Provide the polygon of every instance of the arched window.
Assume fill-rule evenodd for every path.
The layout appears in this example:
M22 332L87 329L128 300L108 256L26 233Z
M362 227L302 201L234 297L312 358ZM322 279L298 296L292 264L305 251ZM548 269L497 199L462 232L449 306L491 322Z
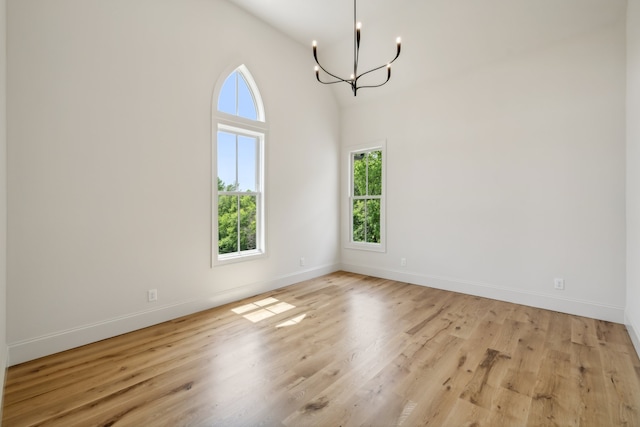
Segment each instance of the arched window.
M264 148L266 127L263 103L254 80L246 67L241 65L230 73L215 92L216 120L213 155L214 184L213 205L214 216L213 221L214 238L213 259L214 264L247 259L265 254L264 183Z

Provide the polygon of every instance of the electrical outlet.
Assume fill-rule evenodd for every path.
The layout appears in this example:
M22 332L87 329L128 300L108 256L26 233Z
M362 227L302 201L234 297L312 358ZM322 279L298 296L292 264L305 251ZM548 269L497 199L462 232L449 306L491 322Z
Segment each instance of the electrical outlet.
M306 265L306 261L304 257L301 257L300 260L299 264L301 265L299 266L304 266Z
M555 278L554 281L554 288L557 290L564 290L565 288L565 283L563 278Z
M404 267L405 266L407 265L407 261L406 258L401 258L400 261L400 265Z
M148 291L148 302L153 302L157 301L158 295L157 289L151 289L149 290Z

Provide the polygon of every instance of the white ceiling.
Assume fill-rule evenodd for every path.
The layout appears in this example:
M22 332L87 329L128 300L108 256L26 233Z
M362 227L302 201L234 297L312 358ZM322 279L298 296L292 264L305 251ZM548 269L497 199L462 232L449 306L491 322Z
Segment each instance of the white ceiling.
M402 54L394 65L391 81L385 87L358 92L358 98L367 98L411 87L427 79L436 79L566 40L625 20L626 0L358 0L358 20L362 22L361 70L386 63L395 55L395 37L402 36ZM353 53L353 0L228 0L275 27L300 43L309 47L310 75L313 79L311 41L317 39L320 61L327 67L346 78L351 72ZM342 106L355 103L348 85L332 85Z
M343 38L353 36L353 0L322 0L318 1L302 0L229 0L258 17L276 27L294 39L303 44L310 45L312 40L317 40L327 45L333 44ZM363 21L368 17L387 16L405 8L405 5L412 2L411 0L358 0L358 20Z

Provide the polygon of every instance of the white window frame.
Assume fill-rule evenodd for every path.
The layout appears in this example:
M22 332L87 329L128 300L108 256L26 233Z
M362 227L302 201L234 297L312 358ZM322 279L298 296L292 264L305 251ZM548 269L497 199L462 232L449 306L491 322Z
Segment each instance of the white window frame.
M347 205L346 213L348 226L346 231L345 248L352 249L380 252L386 252L386 170L387 160L386 140L380 140L370 144L348 147L346 151L348 184ZM382 155L382 169L381 174L382 184L382 193L379 198L380 202L380 243L358 242L353 240L353 202L355 198L363 198L354 196L353 167L353 158L356 153L370 152L373 151L381 151Z
M254 78L244 64L223 73L216 86L213 97L212 156L212 210L211 214L212 224L212 237L211 241L212 257L212 266L217 266L259 258L266 256L266 223L265 190L265 143L268 128L265 118L264 105ZM256 138L257 143L256 176L256 187L254 192L224 192L228 195L256 195L256 249L225 254L219 254L218 235L218 201L219 197L218 184L218 164L217 160L218 132L223 132ZM257 121L223 112L218 110L218 98L225 80L235 71L240 72L246 81L254 97L257 113Z

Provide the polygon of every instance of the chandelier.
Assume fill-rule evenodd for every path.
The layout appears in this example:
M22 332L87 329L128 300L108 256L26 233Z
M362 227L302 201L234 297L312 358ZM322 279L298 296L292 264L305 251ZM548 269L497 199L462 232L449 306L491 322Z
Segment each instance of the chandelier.
M391 74L391 64L399 57L401 50L401 37L396 38L397 50L395 57L387 63L364 72L358 74L358 70L359 52L361 36L361 23L357 21L357 17L356 0L354 0L354 64L353 73L348 79L344 79L326 70L319 62L317 54L317 42L313 40L313 53L316 64L315 69L316 78L320 83L325 84L346 83L351 86L354 96L356 96L358 89L379 87L384 85L390 80ZM365 75L382 69L386 67L387 71L387 75L386 80L381 83L373 85L366 85L358 86L359 79ZM320 69L335 80L324 81L320 79Z

